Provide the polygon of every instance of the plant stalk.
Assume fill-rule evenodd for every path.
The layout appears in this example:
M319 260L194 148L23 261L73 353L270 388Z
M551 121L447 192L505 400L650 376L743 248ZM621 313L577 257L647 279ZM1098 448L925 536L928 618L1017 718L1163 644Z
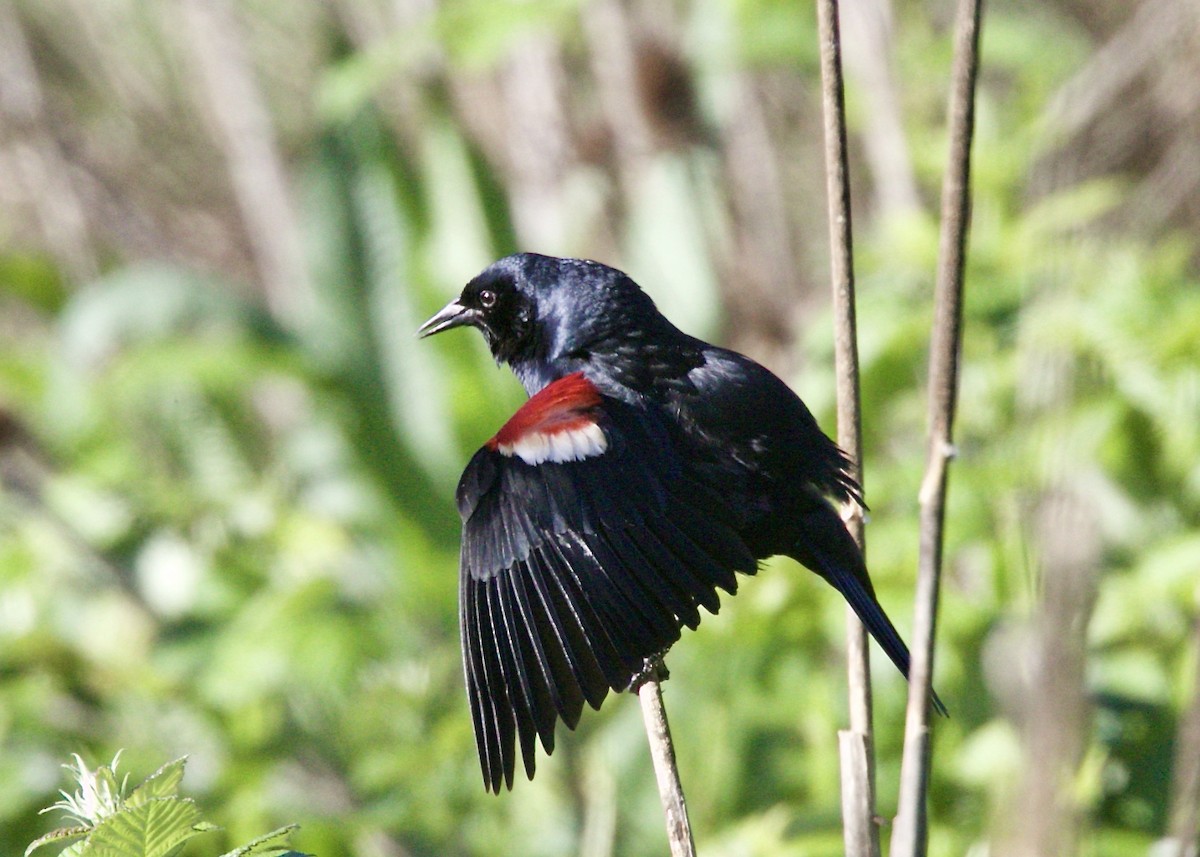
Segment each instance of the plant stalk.
M854 288L852 230L838 0L817 0L822 80L822 105L829 230L832 297L835 332L835 363L839 445L851 459L852 476L862 485L862 455L860 389ZM872 747L872 707L867 634L857 615L848 607L846 611L850 729L838 733L842 772L842 808L845 851L851 857L876 857L879 853L878 827L875 823L875 776ZM860 549L865 552L862 509L852 504L845 511L847 526Z
M650 670L648 677L637 687L665 818L671 857L695 857L696 851L688 817L685 798L680 779L661 690L663 670L660 664Z
M926 803L930 760L929 735L929 707L933 666L933 648L940 586L948 465L955 452L952 433L958 385L962 332L963 279L969 222L970 186L970 152L973 135L975 93L982 0L959 0L956 15L951 87L948 105L950 148L942 189L940 238L929 374L929 445L927 466L920 492L920 538L911 666L898 812L890 844L893 857L922 857L927 849Z

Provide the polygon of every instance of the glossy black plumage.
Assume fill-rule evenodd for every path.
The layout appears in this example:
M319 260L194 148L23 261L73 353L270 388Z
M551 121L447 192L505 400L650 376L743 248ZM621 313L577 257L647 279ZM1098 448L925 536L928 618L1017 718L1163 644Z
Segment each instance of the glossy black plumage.
M831 502L862 502L843 453L820 430L807 408L781 380L749 358L690 337L673 326L630 278L600 263L522 254L498 261L469 283L461 295L422 327L422 336L466 324L480 329L497 361L509 364L532 398L469 462L456 496L463 521L460 612L466 681L485 784L492 791L511 786L518 749L528 777L534 774L536 740L551 753L557 718L574 728L586 703L597 709L609 690L623 691L688 628L698 626L701 608L718 611L717 589L736 592L736 572L754 574L757 559L786 553L817 573L842 593L898 668L907 675L909 652L876 600L862 557Z

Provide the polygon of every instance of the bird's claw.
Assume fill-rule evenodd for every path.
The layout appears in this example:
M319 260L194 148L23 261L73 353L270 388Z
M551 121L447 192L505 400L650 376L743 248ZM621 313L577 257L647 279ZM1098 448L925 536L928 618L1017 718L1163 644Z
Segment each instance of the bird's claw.
M647 682L653 680L660 682L668 680L670 674L663 660L666 652L664 651L643 659L642 667L631 679L628 690L636 693L641 686Z

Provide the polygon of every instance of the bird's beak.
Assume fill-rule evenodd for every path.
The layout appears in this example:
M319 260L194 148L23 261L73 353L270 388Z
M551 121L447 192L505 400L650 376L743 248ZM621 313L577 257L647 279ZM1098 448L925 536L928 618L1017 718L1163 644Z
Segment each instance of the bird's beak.
M449 303L420 327L417 332L418 337L422 338L430 336L452 328L471 324L475 322L477 314L474 310L464 306L455 299Z

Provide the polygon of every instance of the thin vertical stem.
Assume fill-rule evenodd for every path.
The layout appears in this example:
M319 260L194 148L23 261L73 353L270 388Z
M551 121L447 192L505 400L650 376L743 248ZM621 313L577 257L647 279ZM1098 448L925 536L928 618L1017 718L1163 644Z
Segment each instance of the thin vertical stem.
M929 706L941 567L948 464L954 453L952 429L957 396L962 330L963 277L969 221L970 152L973 133L974 106L982 0L959 0L956 16L949 112L950 149L943 183L939 259L935 289L935 314L930 350L929 387L929 447L926 472L920 491L921 508L918 576L914 619L912 657L898 813L893 833L891 853L897 857L917 857L926 853L927 833L925 805L929 772Z
M1171 795L1171 804L1168 834L1172 840L1171 845L1164 853L1177 857L1200 854L1200 617L1194 626L1197 671L1191 703L1181 717L1177 732Z
M288 177L270 112L247 51L231 0L178 0L183 25L181 37L186 41L196 65L196 85L211 114L219 143L228 165L230 180L254 256L267 307L277 320L287 323L303 321L311 310L312 297L298 217L288 183Z
M6 131L5 145L13 173L5 177L10 193L17 191L31 205L46 246L66 272L79 284L94 278L100 269L91 235L88 213L72 179L73 172L64 151L50 130L47 105L33 51L16 6L12 3L0 5L0 119Z
M649 675L637 688L664 812L671 857L695 857L696 850L678 770L661 690L662 666L655 666Z
M852 230L840 38L837 0L817 0L822 80L822 96L832 289L835 332L835 354L839 445L851 457L853 476L862 484L861 416L852 249ZM850 729L838 735L842 766L842 800L845 849L850 857L870 857L879 853L878 830L874 822L874 772L872 746L872 703L866 630L851 609L847 608L847 641ZM865 550L862 509L854 506L846 510L848 528L861 549Z

